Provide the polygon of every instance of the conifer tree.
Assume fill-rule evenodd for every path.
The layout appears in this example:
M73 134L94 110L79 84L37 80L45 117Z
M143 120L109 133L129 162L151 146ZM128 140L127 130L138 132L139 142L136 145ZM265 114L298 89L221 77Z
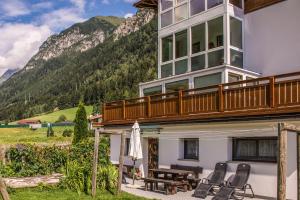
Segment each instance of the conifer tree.
M75 119L74 136L73 140L73 144L76 144L85 139L88 137L88 123L86 111L84 106L83 102L80 102L78 108Z

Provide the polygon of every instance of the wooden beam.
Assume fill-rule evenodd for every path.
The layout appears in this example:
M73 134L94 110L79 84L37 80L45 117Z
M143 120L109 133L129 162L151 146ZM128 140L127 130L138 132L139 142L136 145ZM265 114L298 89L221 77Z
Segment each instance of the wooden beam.
M286 187L287 159L287 132L288 132L285 128L285 124L283 123L279 123L278 126L278 146L279 144L278 153L278 164L277 183L277 200L286 200Z
M298 198L296 199L300 200L300 133L297 133L297 194Z
M98 160L99 144L100 137L99 132L99 130L95 130L95 134L94 149L93 161L92 178L92 196L94 197L96 196L97 186L96 188L97 184L97 176Z
M288 131L293 132L300 133L300 128L297 127L297 126L290 124L284 123L284 125L283 129L284 129Z
M7 191L6 186L4 181L0 176L0 190L1 196L3 200L10 200L9 195Z
M122 180L123 176L123 169L124 161L125 145L125 139L126 133L124 130L121 135L121 143L119 159L119 173L118 180L117 191L117 195L119 195L121 191Z

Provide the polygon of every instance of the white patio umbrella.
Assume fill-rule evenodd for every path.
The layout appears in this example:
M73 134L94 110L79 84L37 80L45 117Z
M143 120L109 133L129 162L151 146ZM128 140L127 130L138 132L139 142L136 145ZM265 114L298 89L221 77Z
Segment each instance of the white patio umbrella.
M142 147L141 142L140 134L140 130L138 122L136 121L133 126L130 138L129 156L132 158L133 162L133 184L134 186L135 176L135 162L138 160L143 159ZM140 168L141 171L142 177L144 173L143 171L143 167Z

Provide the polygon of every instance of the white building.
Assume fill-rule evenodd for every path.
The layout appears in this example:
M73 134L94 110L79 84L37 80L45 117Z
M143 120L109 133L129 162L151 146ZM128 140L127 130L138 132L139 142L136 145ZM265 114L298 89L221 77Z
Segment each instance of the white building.
M234 172L238 162L249 162L252 168L249 182L252 186L256 195L266 197L276 198L277 192L277 149L278 145L277 130L277 122L288 122L296 125L300 125L299 115L300 111L299 73L281 75L277 74L299 71L300 61L300 11L300 0L180 0L141 0L134 5L140 7L150 7L157 10L159 23L158 32L158 75L157 80L140 84L140 99L126 100L105 104L103 116L104 129L123 129L129 130L134 121L138 120L142 128L143 135L144 159L142 163L146 171L150 168L163 167L168 168L172 164L204 167L202 177L206 177L213 169L217 162L227 162L229 166L228 176ZM288 141L287 199L297 199L297 136L290 134ZM119 136L111 136L111 162L118 162L120 141ZM125 164L132 164L131 159L126 159ZM265 76L276 75L271 77Z

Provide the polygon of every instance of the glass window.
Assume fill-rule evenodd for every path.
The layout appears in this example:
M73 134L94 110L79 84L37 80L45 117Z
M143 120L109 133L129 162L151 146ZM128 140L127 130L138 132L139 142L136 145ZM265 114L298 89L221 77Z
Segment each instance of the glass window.
M208 9L219 5L223 3L223 0L208 0L207 3L207 5Z
M242 0L230 0L230 3L237 7L242 8Z
M176 62L175 65L175 75L186 73L188 69L188 61L186 58L185 60L181 60Z
M188 79L186 79L184 80L178 81L170 83L168 83L165 85L166 89L167 94L168 93L171 92L175 92L181 90L187 90L189 87L189 83Z
M165 62L173 59L173 36L169 36L167 37L162 39L162 62Z
M200 88L209 86L213 85L217 85L221 83L222 79L222 74L220 73L214 73L216 74L212 74L199 77L194 78L194 88Z
M243 53L232 49L230 50L231 64L231 65L236 67L243 68Z
M172 63L164 65L161 66L161 78L163 78L168 77L173 75Z
M190 5L191 15L194 15L203 11L205 11L205 0L191 0Z
M126 138L125 143L125 149L124 156L128 156L129 154L130 140L130 138Z
M144 96L148 96L157 94L161 94L162 92L162 86L154 86L156 87L147 88L146 87L143 91Z
M176 0L176 3L179 4L186 1L187 0Z
M205 51L206 46L205 39L205 24L202 24L192 27L191 31L192 33L192 52L193 54L196 53L203 51Z
M224 63L224 51L223 49L221 50L215 51L208 53L208 67L213 67L221 65L225 64Z
M187 56L187 30L180 32L175 34L175 46L176 58L178 58L182 57Z
M234 138L233 141L233 160L244 161L259 161L276 162L277 158L277 138L275 137L272 137L268 138Z
M173 5L173 0L161 0L161 7L162 11L172 7Z
M191 58L191 71L193 71L200 70L205 68L205 56L204 54L202 55L196 56Z
M193 159L198 160L199 158L199 139L195 138L196 139L184 139L184 159Z
M210 21L208 21L208 34L209 38L208 39L208 43L209 49L215 48L218 47L223 46L223 17L219 17L219 18L214 19Z
M188 9L187 4L184 4L180 6L175 8L175 22L177 22L188 18Z
M242 76L237 74L229 73L228 80L229 83L241 81L242 80Z
M172 16L173 14L173 10L171 10L166 12L162 14L161 15L161 27L164 27L172 24L173 22Z
M233 46L241 49L243 48L242 39L242 22L236 18L230 17L230 42L231 46Z

